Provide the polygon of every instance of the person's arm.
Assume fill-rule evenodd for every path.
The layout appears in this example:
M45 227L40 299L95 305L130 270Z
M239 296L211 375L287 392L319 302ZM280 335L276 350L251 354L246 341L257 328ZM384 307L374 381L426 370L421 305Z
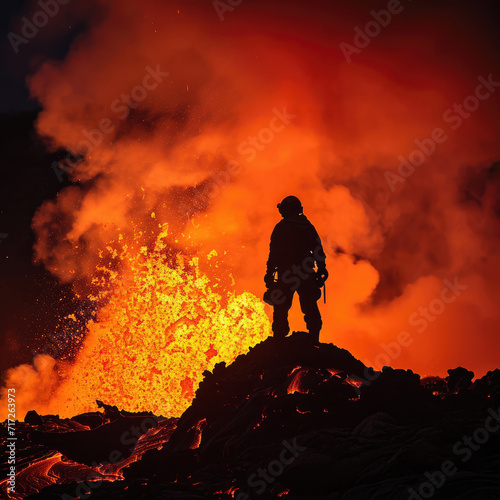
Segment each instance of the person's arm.
M275 282L275 272L276 274L278 264L277 259L277 231L275 227L271 236L270 245L270 250L268 260L266 266L266 274L264 278L265 283L267 288L271 288L271 287Z
M322 245L321 240L315 228L314 231L314 235L315 247L313 252L318 270L317 275L320 288L328 278L328 272L326 268L326 256L323 249Z

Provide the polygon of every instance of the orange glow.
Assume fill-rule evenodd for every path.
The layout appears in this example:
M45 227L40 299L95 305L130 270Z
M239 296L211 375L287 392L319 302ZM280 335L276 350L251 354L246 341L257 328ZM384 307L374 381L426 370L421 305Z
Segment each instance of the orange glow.
M203 430L206 425L206 419L202 419L191 429L196 429L197 434L195 439L193 443L190 445L190 449L197 449L201 443L202 435Z

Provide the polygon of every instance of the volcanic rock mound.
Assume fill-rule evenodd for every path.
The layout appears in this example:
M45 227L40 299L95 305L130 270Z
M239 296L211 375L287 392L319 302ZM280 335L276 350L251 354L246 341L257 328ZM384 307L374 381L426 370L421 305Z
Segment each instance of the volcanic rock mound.
M77 480L74 474L59 473L55 483L28 498L37 499L74 498L88 493L95 499L214 498L324 498L349 500L426 498L473 499L500 498L500 431L500 371L496 370L473 382L473 374L461 367L450 371L446 379L435 377L422 380L410 370L397 370L387 367L378 373L366 367L347 351L330 344L311 345L307 333L296 332L277 350L271 337L237 358L231 365L218 364L212 372L206 372L191 405L178 420L158 418L149 414L133 415L105 406L105 414L78 416L66 423L66 428L42 432L47 418L29 413L25 442L26 450L62 454L61 464L68 458L94 472L94 477ZM130 424L138 429L146 417L152 422L140 431L133 447L127 452L118 436ZM109 455L114 440L121 455L120 461L106 465L96 464ZM87 435L92 447L81 445Z

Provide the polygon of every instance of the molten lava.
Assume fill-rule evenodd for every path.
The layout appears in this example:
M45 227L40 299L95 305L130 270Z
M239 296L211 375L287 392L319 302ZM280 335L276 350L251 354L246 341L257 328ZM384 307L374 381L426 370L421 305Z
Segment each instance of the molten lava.
M44 413L52 412L67 417L96 409L95 401L99 400L129 411L153 411L156 415L179 416L189 405L205 370L211 370L218 361L230 362L270 334L270 324L262 302L250 293L237 294L224 288L218 275L219 263L215 252L210 253L203 264L210 276L201 271L200 257L187 257L179 253L171 257L167 246L168 228L162 224L156 242L151 250L145 246L134 248L108 246L103 258L111 256L114 263L119 262L120 273L101 265L102 278L94 280L94 285L103 287L101 300L105 299L108 303L98 311L96 321L89 321L86 340L73 365L55 365L60 380L59 387L50 387L51 394L33 394L32 399L28 398L29 388L21 388L20 393L25 395L18 404L18 410L21 414L31 409ZM40 367L41 377L55 369L53 363ZM50 404L42 403L41 396L50 400Z

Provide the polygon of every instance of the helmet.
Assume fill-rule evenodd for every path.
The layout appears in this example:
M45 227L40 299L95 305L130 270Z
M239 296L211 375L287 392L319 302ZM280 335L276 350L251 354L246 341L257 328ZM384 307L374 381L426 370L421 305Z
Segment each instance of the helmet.
M303 209L302 205L300 201L297 197L293 196L287 196L279 203L278 203L277 207L279 211L282 216L289 215L297 215L302 213Z

